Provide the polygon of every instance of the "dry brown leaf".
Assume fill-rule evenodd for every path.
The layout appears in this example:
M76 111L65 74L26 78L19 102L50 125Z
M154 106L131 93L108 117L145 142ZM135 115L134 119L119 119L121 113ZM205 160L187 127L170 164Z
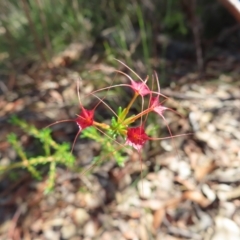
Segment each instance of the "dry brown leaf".
M235 188L229 191L218 191L217 196L218 194L219 199L223 201L228 201L232 199L239 198L240 196L240 187L236 187L238 188Z
M128 215L129 215L130 218L135 219L139 219L141 216L141 214L139 210L131 210Z
M194 202L199 204L202 207L207 207L210 203L210 201L206 198L205 198L203 194L198 191L187 191L183 193L183 199L188 200L190 200Z
M61 94L57 91L55 90L51 90L49 93L51 97L55 100L57 101L55 102L62 103L63 102L63 98Z
M173 179L180 184L181 184L188 190L194 190L196 186L191 182L190 181L186 179L182 179L181 177L177 176Z
M10 144L7 142L0 142L0 150L3 151L7 149L8 147L9 149Z
M195 170L195 174L194 174L197 181L202 181L200 180L204 179L204 177L210 173L216 168L216 164L213 162L208 162L208 163L201 166L196 167Z
M176 208L182 200L182 197L177 197L173 198L169 200L166 202L165 203L165 207L168 208Z
M163 221L165 214L165 209L163 208L158 209L157 211L155 211L153 219L153 229L156 233L156 231L161 225Z

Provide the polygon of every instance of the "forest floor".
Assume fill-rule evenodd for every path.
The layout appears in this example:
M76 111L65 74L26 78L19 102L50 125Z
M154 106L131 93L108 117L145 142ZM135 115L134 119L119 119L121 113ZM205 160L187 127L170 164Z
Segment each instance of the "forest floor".
M163 94L170 96L166 106L187 113L185 119L168 111L165 116L174 135L191 132L192 135L177 138L174 142L170 140L161 141L155 147L144 151L142 164L143 174L141 180L141 164L135 152L130 152L125 166L121 168L111 161L95 168L91 174L82 175L61 167L57 168L56 186L52 193L44 195L46 180L40 181L35 180L25 171L21 170L18 179L13 180L8 173L1 179L0 196L0 239L50 240L54 239L85 240L95 239L108 240L145 240L210 239L214 240L229 239L240 239L240 127L240 97L239 64L235 61L225 59L226 61L213 61L208 63L205 74L199 78L199 74L191 72L183 75L169 87L161 89ZM49 69L34 65L17 75L10 75L6 84L8 91L4 91L4 81L0 86L2 90L0 97L0 137L1 165L17 159L16 153L5 139L8 133L15 132L24 146L31 148L31 139L7 122L12 113L41 129L51 122L66 118L74 111L78 111L78 106L71 107L72 97L76 98L76 84L73 80L79 73L70 68L62 67ZM76 143L74 154L80 163L93 157L97 147L95 142L81 140ZM54 131L55 138L71 142L76 131L73 123L66 127L62 125ZM91 91L93 87L91 81L83 79L84 88L82 93ZM107 71L112 67L105 65L88 64L87 71L99 67ZM231 73L223 74L226 64L231 65Z

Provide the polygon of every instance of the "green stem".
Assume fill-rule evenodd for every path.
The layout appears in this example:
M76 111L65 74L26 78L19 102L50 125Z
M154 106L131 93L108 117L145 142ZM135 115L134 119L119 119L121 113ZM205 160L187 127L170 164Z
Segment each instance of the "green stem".
M50 163L51 162L56 161L64 163L65 161L65 159L62 159L54 157L50 156L52 157L38 157L30 159L27 161L28 165L34 165ZM23 167L27 167L25 163L23 162L18 162L16 163L11 164L8 166L0 166L0 172L4 171L8 171L13 169L16 168Z
M138 96L139 94L135 92L135 93L132 99L128 105L127 108L126 108L122 111L124 112L123 116L120 116L122 117L118 119L122 122L119 123L122 123L126 117L129 111L129 110L134 102Z
M125 120L124 123L124 124L128 125L134 122L141 117L147 114L153 110L152 108L149 108L145 110L135 116L130 117Z

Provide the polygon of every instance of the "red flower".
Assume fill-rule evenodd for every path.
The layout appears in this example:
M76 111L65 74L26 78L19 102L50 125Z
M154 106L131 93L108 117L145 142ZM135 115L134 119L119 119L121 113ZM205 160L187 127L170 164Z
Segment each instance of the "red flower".
M139 127L128 128L127 131L127 139L125 144L126 144L133 147L134 148L138 151L140 151L147 140L149 140L149 138L145 132L143 126L139 126Z
M139 95L143 96L142 97L148 94L151 94L152 91L149 88L146 83L147 82L147 78L144 82L137 82L131 79L130 78L131 83L131 87L134 91L136 93Z
M82 130L95 124L93 118L95 110L95 108L92 110L88 110L82 107L81 106L82 110L76 119L69 119L58 121L47 126L48 127L52 126L59 123L68 122L76 122L79 127L79 130L76 135L74 139L71 151L72 152L77 139L80 134Z
M161 105L161 103L159 103L159 96L155 97L152 97L150 101L150 106L153 110L153 111L157 113L162 117L163 117L163 113L167 108L168 110L168 108Z
M93 118L94 114L94 110L88 110L82 107L82 113L81 111L80 115L76 115L79 117L75 119L75 121L79 127L80 129L80 131L88 127L92 126L94 121Z

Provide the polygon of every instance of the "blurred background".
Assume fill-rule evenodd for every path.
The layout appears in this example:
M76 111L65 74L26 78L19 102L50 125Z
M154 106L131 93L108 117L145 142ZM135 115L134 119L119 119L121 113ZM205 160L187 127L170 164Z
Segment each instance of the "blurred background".
M110 0L106 1L92 0L0 0L0 171L1 175L0 190L0 239L104 239L147 239L240 239L240 190L239 186L240 135L239 126L240 86L239 82L240 68L240 33L238 1L174 0ZM37 174L34 170L18 163L32 157L38 164L45 148L38 142L48 138L40 130L54 121L72 118L80 111L75 81L80 81L80 92L83 96L94 90L116 83L126 83L126 78L113 72L117 69L130 74L129 70L114 59L122 61L144 78L155 70L158 75L162 93L170 97L165 105L182 114L166 113L166 120L174 134L194 133L173 141L164 141L148 144L142 154L142 166L138 155L132 151L127 152L125 168L118 167L114 160L105 159L102 164L89 171L94 157L102 152L102 146L97 142L78 138L73 152L77 166L73 171L63 159L56 167L47 157L42 160L45 165L36 169L41 172L42 180L37 180L31 175ZM60 145L64 142L72 143L78 128L69 122L69 125L56 125L53 129L53 141ZM123 90L114 89L108 92L109 102L115 107L129 100L127 95L122 101ZM153 125L161 125L157 131L158 137L169 134L164 122L150 116L148 121ZM111 115L101 108L96 112L99 120L109 120ZM94 106L96 101L83 98L83 106ZM55 189L47 195L45 189L53 183ZM63 156L71 151L63 146L60 150ZM90 174L84 174L79 170L85 167ZM140 111L141 104L133 111Z
M42 0L30 1L15 1L1 1L1 37L0 41L1 65L6 70L24 70L37 61L50 64L61 64L65 66L76 65L91 61L110 61L114 58L124 59L129 65L133 65L135 61L140 59L146 69L154 66L157 70L167 74L170 70L165 67L170 61L176 64L170 73L183 74L187 71L194 70L204 71L208 63L214 59L228 57L231 53L233 57L238 58L237 49L239 43L237 22L232 15L219 1L177 1L173 0L167 1L93 1L46 1ZM52 61L55 56L68 49L74 53L65 56L57 62ZM190 66L183 67L182 71L177 72L178 63L183 65L191 62Z

